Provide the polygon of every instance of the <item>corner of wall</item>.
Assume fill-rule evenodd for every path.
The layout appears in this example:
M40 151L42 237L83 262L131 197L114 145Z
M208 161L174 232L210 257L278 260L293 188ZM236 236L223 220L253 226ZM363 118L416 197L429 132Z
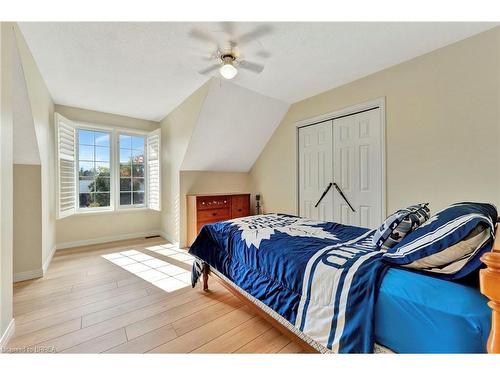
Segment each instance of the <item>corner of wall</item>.
M162 145L162 198L161 229L167 239L177 243L180 242L180 238L181 206L186 204L180 199L180 173L183 160L191 138L192 132L200 114L201 109L206 98L211 84L211 80L209 80L198 89L171 112L160 122Z
M40 154L42 175L42 252L40 268L51 256L51 252L55 245L55 222L56 218L55 211L55 160L54 127L53 119L54 113L54 103L44 80L23 35L17 24L14 24L15 45L19 53L30 102L37 141Z

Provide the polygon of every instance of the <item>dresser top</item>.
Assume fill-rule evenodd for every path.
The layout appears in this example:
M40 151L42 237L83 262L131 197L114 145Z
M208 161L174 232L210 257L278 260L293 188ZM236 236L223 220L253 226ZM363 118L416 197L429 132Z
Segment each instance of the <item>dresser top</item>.
M235 192L231 193L210 193L202 194L198 193L194 194L187 194L187 196L203 197L216 196L224 196L243 195L251 195L251 193L239 192Z

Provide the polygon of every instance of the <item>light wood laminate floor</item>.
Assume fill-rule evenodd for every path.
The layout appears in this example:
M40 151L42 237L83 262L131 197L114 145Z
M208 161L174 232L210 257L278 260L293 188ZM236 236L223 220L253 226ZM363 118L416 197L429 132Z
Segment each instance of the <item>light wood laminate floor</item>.
M200 287L193 289L190 285L190 272L192 259L184 250L179 249L160 238L124 241L60 251L56 253L45 277L38 279L14 284L14 313L16 325L15 335L8 343L9 348L33 348L66 353L276 353L302 353L302 348L253 313L239 300L213 278L210 279L210 292L203 292Z

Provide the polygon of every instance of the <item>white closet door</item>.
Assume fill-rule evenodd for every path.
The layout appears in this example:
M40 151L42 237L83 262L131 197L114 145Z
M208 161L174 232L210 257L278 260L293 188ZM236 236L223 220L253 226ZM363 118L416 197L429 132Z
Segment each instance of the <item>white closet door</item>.
M304 127L299 129L299 215L305 217L318 220L329 221L333 221L333 188L325 195L318 207L314 207L327 187L332 181L332 121L327 121L317 124Z
M333 120L334 180L353 207L355 211L354 213L336 189L334 192L334 221L339 223L371 228L378 226L383 219L382 214L382 139L380 110L379 108Z

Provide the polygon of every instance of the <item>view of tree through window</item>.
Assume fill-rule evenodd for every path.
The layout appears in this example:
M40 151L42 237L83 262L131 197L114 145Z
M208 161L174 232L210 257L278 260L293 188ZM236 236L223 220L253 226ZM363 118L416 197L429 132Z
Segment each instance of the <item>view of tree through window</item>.
M145 160L144 156L145 148L145 137L137 135L126 135L122 134L119 136L120 158L120 206L135 205L144 205L145 178Z
M78 129L78 138L79 156L78 160L79 178L79 208L100 207L110 207L110 133L106 132L82 129Z

